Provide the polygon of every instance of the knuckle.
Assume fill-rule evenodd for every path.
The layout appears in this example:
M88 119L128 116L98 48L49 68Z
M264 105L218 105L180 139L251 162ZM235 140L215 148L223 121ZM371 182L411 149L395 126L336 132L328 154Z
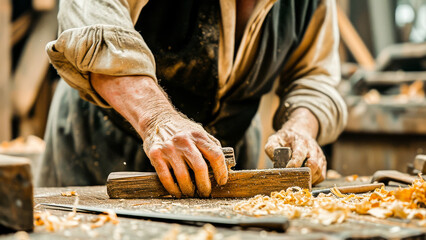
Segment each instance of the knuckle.
M157 159L161 158L162 151L160 146L153 146L149 151L149 157L152 159Z
M210 151L209 153L211 157L210 161L214 161L215 162L220 161L224 159L224 156L221 150L215 147L209 149Z
M178 144L189 144L190 140L189 142L189 136L187 134L183 133L179 133L179 134L174 135L172 139L172 141Z
M199 139L203 139L207 140L208 139L207 135L204 131L198 130L192 130L191 133L190 133L193 138Z

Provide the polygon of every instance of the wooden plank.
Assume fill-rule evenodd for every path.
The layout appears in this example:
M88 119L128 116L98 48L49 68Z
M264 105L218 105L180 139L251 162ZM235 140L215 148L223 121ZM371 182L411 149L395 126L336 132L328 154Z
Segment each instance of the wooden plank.
M371 54L358 34L348 18L345 13L341 10L339 6L337 6L337 11L338 23L340 32L342 39L346 46L359 64L364 68L368 70L374 70L375 66L375 61Z
M387 86L391 85L392 86L399 84L404 84L402 83L408 84L418 80L421 81L426 82L426 71L410 71L412 72L405 71L385 71L381 72L373 71L366 71L364 78L360 81L363 81L367 87Z
M19 130L18 135L24 137L31 135L34 135L43 138L46 127L49 108L53 95L52 86L50 82L47 77L42 83L40 90L36 99L33 107L31 113L21 117L19 123Z
M10 102L10 73L11 63L10 42L11 28L10 30L11 12L11 1L7 0L0 0L0 52L1 56L0 63L0 141L10 140L11 136L11 130L12 110Z
M38 20L25 46L13 78L12 99L14 109L19 116L25 116L29 111L33 105L39 91L39 89L44 79L49 66L49 62L45 47L48 42L55 39L57 32L57 22L56 17L57 13L56 9L48 12L43 13Z
M272 192L281 190L296 186L307 189L311 189L311 174L309 168L275 168L277 169L253 170L229 171L228 180L227 184L221 186L216 183L213 176L211 174L212 187L211 198L241 197L251 197L260 194L268 195ZM116 172L110 174L107 181L107 191L110 198L130 199L133 198L161 198L169 195L162 185L156 173L126 172Z
M362 104L362 97L356 96L346 98L348 105L348 122L344 131L356 133L377 133L400 134L426 134L426 126L425 122L426 116L426 101L417 102L401 103L397 101L393 97L381 96L380 103L374 104Z
M0 194L1 198L0 203L0 226L10 230L16 231L23 230L27 231L33 229L33 189L30 162L27 158L13 157L4 155L0 155Z
M31 12L26 12L13 22L12 26L11 43L11 47L12 47L24 37L30 27L33 16Z

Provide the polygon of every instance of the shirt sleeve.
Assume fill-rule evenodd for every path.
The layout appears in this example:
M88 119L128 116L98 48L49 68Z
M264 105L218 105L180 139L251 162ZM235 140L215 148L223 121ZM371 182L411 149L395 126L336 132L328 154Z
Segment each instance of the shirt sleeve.
M304 107L310 110L316 117L319 123L319 132L317 138L318 144L323 145L335 141L346 125L347 119L347 108L342 98L335 88L340 80L340 63L338 53L339 35L337 23L336 5L334 0L323 0L314 13L300 44L291 55L283 70L277 92L280 97L280 105L274 117L274 127L276 130L280 129L291 113L297 108Z
M116 76L133 75L144 75L149 76L156 80L155 71L155 61L151 52L140 34L134 29L134 25L142 8L148 0L76 0L61 0L58 13L59 33L58 39L47 44L46 49L51 62L63 79L72 87L78 90L82 98L93 103L103 107L109 107L107 103L98 95L91 85L89 76L90 72Z

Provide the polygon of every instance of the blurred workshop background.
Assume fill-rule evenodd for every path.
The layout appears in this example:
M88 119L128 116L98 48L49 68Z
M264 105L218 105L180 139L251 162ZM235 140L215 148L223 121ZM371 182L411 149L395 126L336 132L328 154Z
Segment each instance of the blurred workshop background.
M393 169L404 171L417 154L426 154L426 100L425 96L426 68L426 0L338 0L338 18L341 37L340 52L342 71L342 80L339 89L348 106L349 120L345 130L336 143L323 147L329 162L328 167L344 175L356 173L360 175L370 175L379 169ZM55 0L0 0L0 153L5 154L26 156L36 161L44 149L43 137L50 103L59 77L49 63L45 50L46 43L56 38L57 32L57 23L56 16L58 4ZM271 119L277 100L272 92L263 98L258 116L264 128L262 135L264 142L272 132ZM269 159L264 154L259 161L259 168L271 167Z

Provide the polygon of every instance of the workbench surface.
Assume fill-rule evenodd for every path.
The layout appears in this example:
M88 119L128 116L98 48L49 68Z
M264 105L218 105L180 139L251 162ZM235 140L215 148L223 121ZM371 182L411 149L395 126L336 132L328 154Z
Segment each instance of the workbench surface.
M308 219L299 219L291 220L290 227L286 233L277 233L264 231L216 228L216 234L214 239L339 239L368 238L376 237L395 238L426 239L426 230L418 227L408 220L394 219L380 220L370 216L359 216L359 218L351 218L340 224L325 226ZM36 205L41 203L74 204L75 196L67 197L60 194L72 190L76 191L79 196L79 205L92 206L105 208L128 209L142 211L149 211L174 214L173 213L197 215L217 216L227 218L240 218L249 217L235 213L232 209L233 205L243 199L131 199L108 199L105 186L95 186L91 187L43 188L35 188L35 211L44 210L43 206ZM180 240L184 234L194 236L201 231L201 227L174 224L119 217L119 224L107 223L101 227L91 230L84 229L79 226L49 233L43 226L36 227L33 233L29 234L30 239L135 239L163 239L167 235L180 234L181 238L171 238ZM322 188L337 185L354 185L355 183L346 183L342 180L327 180L316 188ZM48 210L52 215L64 216L70 212L54 210ZM19 239L16 234L0 235L0 239ZM82 217L82 222L96 216L91 214L76 213Z

